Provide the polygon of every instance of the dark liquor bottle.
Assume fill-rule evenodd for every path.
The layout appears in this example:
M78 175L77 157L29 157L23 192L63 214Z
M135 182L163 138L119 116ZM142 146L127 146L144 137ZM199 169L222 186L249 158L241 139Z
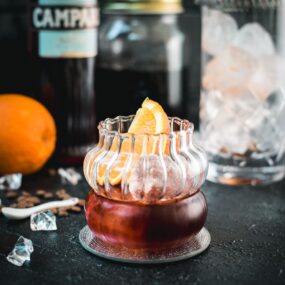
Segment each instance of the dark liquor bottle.
M55 157L56 162L62 164L75 164L81 162L87 150L96 141L95 98L94 84L95 60L97 52L97 34L98 18L97 0L30 0L29 15L30 22L29 35L29 48L32 58L33 68L34 96L40 100L50 111L55 119L57 127L57 147Z
M145 98L149 97L163 105L168 115L184 117L187 106L186 102L188 79L187 63L186 56L187 52L185 35L180 29L178 24L179 16L183 10L181 0L117 1L109 0L103 8L103 16L99 34L99 53L96 78L97 110L97 115L100 120L118 115L127 115L135 112Z
M22 0L16 0L12 1L8 0L1 0L0 7L0 56L1 70L0 89L0 93L14 93L29 94L29 79L27 71L28 67L27 45L26 28L26 7Z

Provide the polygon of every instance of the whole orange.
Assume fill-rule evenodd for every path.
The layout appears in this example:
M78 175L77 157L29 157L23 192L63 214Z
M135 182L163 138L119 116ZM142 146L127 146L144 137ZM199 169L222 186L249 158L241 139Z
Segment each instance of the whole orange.
M29 174L38 171L47 161L49 159L55 148L56 138L56 129L54 120L46 108L41 104L35 100L26 96L15 94L4 94L0 96L0 173L5 174L18 173Z

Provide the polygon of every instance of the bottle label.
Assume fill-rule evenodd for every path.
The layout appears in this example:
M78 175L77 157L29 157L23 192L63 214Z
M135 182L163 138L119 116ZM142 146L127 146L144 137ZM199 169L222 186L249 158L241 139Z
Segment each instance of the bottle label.
M32 28L38 32L38 51L40 57L80 58L85 57L92 57L97 55L97 29L99 22L99 15L96 0L39 0L39 4L31 8Z

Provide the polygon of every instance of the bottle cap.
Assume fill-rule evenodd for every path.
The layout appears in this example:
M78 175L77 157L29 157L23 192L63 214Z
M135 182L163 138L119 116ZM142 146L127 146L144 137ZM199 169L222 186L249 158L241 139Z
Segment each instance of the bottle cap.
M103 11L109 13L115 13L138 14L174 14L183 12L182 0L118 0L120 1L112 0L108 0L103 8Z

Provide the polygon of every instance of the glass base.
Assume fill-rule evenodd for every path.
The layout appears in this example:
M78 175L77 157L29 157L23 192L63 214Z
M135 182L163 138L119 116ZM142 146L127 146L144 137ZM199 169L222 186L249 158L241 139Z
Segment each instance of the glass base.
M254 167L242 167L227 165L223 165L210 162L209 167L208 173L207 180L212 182L230 185L266 185L282 180L285 176L285 166L281 165L276 166Z
M102 241L95 236L91 231L87 225L80 231L79 238L80 242L83 247L88 251L98 256L111 260L129 263L146 263L150 264L155 263L164 263L178 261L186 259L197 255L201 253L207 249L210 243L211 239L210 234L206 228L202 228L202 229L198 234L191 238L186 242L178 247L156 250L132 249L115 246L110 245Z

